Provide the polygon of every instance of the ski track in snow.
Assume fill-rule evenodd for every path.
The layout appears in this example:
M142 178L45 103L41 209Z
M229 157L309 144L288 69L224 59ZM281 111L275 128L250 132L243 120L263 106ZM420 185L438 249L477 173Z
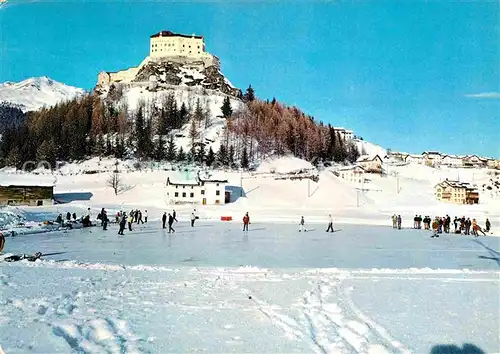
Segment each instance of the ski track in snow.
M67 276L67 281L72 282L71 291L59 293L55 296L31 297L13 296L9 298L0 297L0 305L3 309L0 319L0 326L16 326L22 330L34 324L45 324L49 329L49 334L66 343L66 349L74 352L95 353L143 353L161 350L153 346L155 339L150 337L150 333L136 334L129 323L146 321L157 312L181 312L180 318L198 313L205 319L213 313L228 311L246 316L250 315L262 325L262 331L266 330L266 324L276 328L286 341L305 343L313 353L410 353L409 349L380 324L361 310L353 301L352 294L356 289L344 284L347 279L393 279L431 279L443 282L455 280L487 281L485 273L491 276L500 272L418 269L394 270L375 269L369 270L347 270L335 269L283 271L251 267L229 268L172 268L157 266L129 266L40 260L35 262L22 261L10 264L2 263L1 267L43 269L57 271L69 269L85 272L91 276ZM226 341L227 348L239 349L245 342L245 336L235 323L225 323L222 330L227 332L236 331L237 335ZM281 289L300 282L295 298L278 299L280 295L264 289L275 284ZM16 290L20 286L11 274L0 274L0 286Z

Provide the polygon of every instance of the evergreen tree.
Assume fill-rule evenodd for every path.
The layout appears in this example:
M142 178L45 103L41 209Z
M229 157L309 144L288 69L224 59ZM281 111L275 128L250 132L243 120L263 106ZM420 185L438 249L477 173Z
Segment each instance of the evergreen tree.
M156 140L153 154L155 159L158 161L160 161L164 159L165 157L165 141L163 135L159 135L157 140Z
M242 168L247 169L249 167L249 163L248 154L246 146L245 146L243 150L240 164Z
M206 160L206 156L205 145L204 143L200 143L198 147L197 156L196 155L196 160L201 166Z
M178 112L178 119L174 128L175 129L179 129L188 121L189 117L189 112L186 107L184 103L183 102L180 109Z
M38 162L47 162L53 169L56 165L56 147L54 142L51 138L50 140L44 140L40 145L37 150L36 157Z
M230 101L229 96L226 96L224 99L223 104L221 107L221 111L224 118L230 118L233 112Z
M207 155L206 158L205 162L208 167L212 166L215 161L216 158L213 150L212 147L210 147Z
M105 155L107 156L111 156L113 153L113 148L109 134L107 134L106 137L106 144Z
M170 162L173 162L175 159L176 161L176 148L173 136L171 135L170 135L167 143L166 156L166 160Z
M186 155L182 147L182 145L179 149L177 156L177 161L180 162L185 162L186 160Z
M216 161L219 166L228 166L228 155L224 145L222 144L221 144L218 151Z
M195 151L195 146L199 136L199 134L196 121L194 120L196 119L192 119L191 122L189 133L190 143L190 147L191 151Z
M349 142L347 145L347 160L352 163L356 162L360 155L359 151L357 147L353 142Z
M98 156L100 156L104 154L105 150L105 142L103 136L100 134L99 133L96 137L95 143L94 145L92 154Z
M197 100L194 112L193 117L197 124L199 126L204 119L204 112L200 102L200 99L197 99Z
M115 141L114 154L116 158L122 158L124 157L126 152L125 141L123 136L120 136L115 139Z
M244 95L244 101L246 102L250 102L255 100L255 94L254 90L250 84L249 87L247 89L245 94Z

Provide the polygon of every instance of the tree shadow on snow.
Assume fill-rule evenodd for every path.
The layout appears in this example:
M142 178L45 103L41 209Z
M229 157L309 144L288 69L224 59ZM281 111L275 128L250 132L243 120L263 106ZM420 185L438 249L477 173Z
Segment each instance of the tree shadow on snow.
M493 249L489 247L482 242L476 239L475 239L472 241L478 244L484 248L489 252L490 256L478 256L478 258L483 259L493 260L496 261L497 264L500 268L500 252L496 251Z
M481 349L474 344L466 343L461 348L454 344L450 344L436 345L431 349L430 354L487 354Z

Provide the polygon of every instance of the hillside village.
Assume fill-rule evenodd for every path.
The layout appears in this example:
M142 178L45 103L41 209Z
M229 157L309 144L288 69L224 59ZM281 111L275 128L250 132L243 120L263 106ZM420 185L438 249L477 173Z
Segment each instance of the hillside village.
M500 160L473 155L457 156L428 150L419 155L392 151L364 141L351 130L340 127L316 125L313 118L302 113L294 107L287 107L275 101L258 103L251 85L245 94L221 74L221 59L205 50L204 36L180 34L169 31L161 31L150 36L149 53L138 66L115 72L99 71L92 97L75 99L76 108L66 107L54 99L51 103L63 112L54 111L52 115L65 117L68 122L74 125L74 111L92 112L87 119L92 124L82 129L96 135L91 145L86 138L73 138L72 146L79 149L62 155L49 132L50 142L45 141L36 153L36 161L30 161L34 173L47 174L46 168L57 162L60 168L55 172L60 175L133 173L144 169L150 159L156 161L156 170L168 171L163 179L164 201L168 204L182 204L217 205L236 202L244 195L243 180L304 181L319 183L321 178L338 178L354 188L358 205L360 191L363 198L371 190L377 190L375 178L399 178L402 169L420 165L432 169L469 169L488 170L487 175L492 177L479 185L473 181L456 180L445 177L437 179L432 194L437 201L459 204L479 204L481 193L490 197L500 195L500 184L496 170L500 170ZM32 204L47 205L47 186L43 186L43 198L36 195L38 186L20 185L6 180L2 184L0 203L13 205ZM266 161L286 155L295 152L296 159L289 168L266 166ZM91 162L86 169L86 162L68 163L72 156L87 159L97 155L104 164ZM19 167L20 157L11 151L4 158L4 163L14 163ZM240 184L231 182L229 177L233 171L240 171ZM267 130L257 129L251 119L256 116ZM300 120L292 131L285 119ZM49 108L43 108L38 122L49 119L46 112ZM69 96L58 96L59 100L74 97L77 91L71 88ZM284 136L270 139L270 135L283 130ZM13 139L6 131L4 141ZM50 81L49 86L65 91ZM53 200L57 201L56 193L52 190ZM33 85L23 83L22 89ZM129 138L135 135L136 143ZM63 172L70 166L71 172Z

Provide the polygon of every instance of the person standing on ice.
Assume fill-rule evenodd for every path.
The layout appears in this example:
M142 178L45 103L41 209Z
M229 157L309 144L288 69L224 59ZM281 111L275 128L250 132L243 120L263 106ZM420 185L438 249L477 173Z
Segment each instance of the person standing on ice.
M126 217L125 213L122 213L121 219L119 223L119 230L118 234L120 235L124 235L124 233L123 233L126 226L127 219L127 215Z
M416 214L414 218L414 229L417 229L418 227L418 215Z
M177 222L179 221L176 219L176 212L174 209L172 215L174 221Z
M163 227L161 228L165 229L166 227L167 215L165 211L162 217L162 223Z
M398 215L397 218L397 228L400 229L401 229L402 220L401 215Z
M172 226L174 221L173 215L169 214L168 221L169 229L169 233L174 232L175 232L175 231Z
M248 226L250 222L250 220L248 212L247 212L243 218L243 231L248 231Z
M333 233L334 231L333 226L333 222L331 214L329 216L329 220L328 227L326 231L327 232L331 232Z
M485 227L486 232L490 232L491 224L488 218L486 218L486 220L485 224L486 228Z
M395 213L392 217L393 230L394 229L398 228L397 227L397 216Z
M194 227L195 222L196 218L196 216L194 212L191 214L191 227Z
M141 210L138 210L138 217L137 224L141 223L144 224L143 220L142 219L142 214Z
M144 216L144 222L147 223L148 215L147 209L146 211L145 209Z
M103 230L107 230L107 226L108 222L107 212L106 212L103 207L101 214L102 222L102 224Z
M132 231L132 224L134 220L133 214L134 215L133 211L132 211L129 216L127 222L128 220L128 225L129 231Z
M299 226L299 232L305 231L304 229L305 221L303 216L301 216L301 218Z

